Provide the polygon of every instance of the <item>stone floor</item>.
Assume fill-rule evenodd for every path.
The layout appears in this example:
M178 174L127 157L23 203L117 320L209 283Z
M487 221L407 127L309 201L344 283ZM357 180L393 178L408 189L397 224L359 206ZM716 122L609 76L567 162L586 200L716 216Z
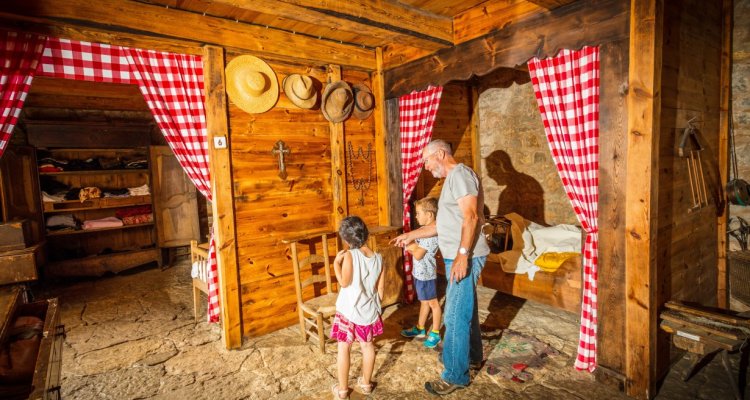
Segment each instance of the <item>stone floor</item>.
M63 399L330 399L330 386L335 382L335 346L329 346L323 355L312 345L301 342L297 325L246 342L240 351L223 350L218 326L194 322L188 261L167 270L149 269L125 275L81 282L68 282L34 289L41 296L56 296L60 298L63 322L67 333L63 353ZM578 339L577 316L480 288L479 300L485 346L489 347L498 341L504 328L533 336L561 353L549 359L544 367L533 370L533 378L523 384L488 374L486 365L475 377L471 386L445 397L451 399L626 399L624 395L595 381L590 374L576 371L572 367ZM424 381L435 378L440 371L437 351L424 348L418 340L405 340L397 334L401 328L414 322L419 307L411 306L387 308L384 317L387 332L376 341L377 351L375 379L377 386L370 399L430 399L423 388ZM679 378L681 360L665 381L658 399L731 399L732 393L719 363L715 361L685 385ZM354 351L351 376L358 377L361 355ZM352 392L352 399L365 398L360 393Z

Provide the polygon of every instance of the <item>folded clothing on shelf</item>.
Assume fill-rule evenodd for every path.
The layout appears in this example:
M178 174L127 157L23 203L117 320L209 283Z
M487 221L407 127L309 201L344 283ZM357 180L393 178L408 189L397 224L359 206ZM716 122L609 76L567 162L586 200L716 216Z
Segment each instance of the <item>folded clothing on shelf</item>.
M115 227L119 227L123 226L123 221L117 218L113 217L108 217L104 218L84 221L83 226L83 230L96 229L108 228Z
M72 229L77 229L78 225L75 219L72 214L58 214L47 218L46 227L50 230L59 230L71 228Z
M126 217L147 214L152 214L152 208L150 204L147 205L118 209L115 214L116 217L122 219Z
M124 225L131 225L149 223L153 222L153 213L143 214L122 217L122 221Z
M143 185L138 187L131 188L127 188L131 196L137 196L150 195L150 190L147 183Z
M44 191L42 191L43 202L61 202L65 200L65 192L54 194L50 194Z
M95 187L85 187L80 190L79 195L79 199L82 203L83 202L89 199L100 198L101 196L101 191L99 188Z

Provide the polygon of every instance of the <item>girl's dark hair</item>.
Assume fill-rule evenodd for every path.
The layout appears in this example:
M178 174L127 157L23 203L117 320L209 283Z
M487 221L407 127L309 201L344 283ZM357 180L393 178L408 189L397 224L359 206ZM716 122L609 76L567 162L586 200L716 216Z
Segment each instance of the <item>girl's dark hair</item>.
M349 244L352 249L357 249L363 246L369 237L369 232L365 223L359 216L350 216L343 219L340 224L339 230L339 234L342 240Z

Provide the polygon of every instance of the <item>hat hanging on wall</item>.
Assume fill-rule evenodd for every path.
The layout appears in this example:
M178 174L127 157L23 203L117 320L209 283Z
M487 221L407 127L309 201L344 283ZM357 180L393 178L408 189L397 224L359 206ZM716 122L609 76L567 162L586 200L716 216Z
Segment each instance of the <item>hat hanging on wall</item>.
M372 114L374 107L374 98L370 89L365 84L353 84L354 101L353 116L361 120L367 119Z
M242 55L231 60L225 69L227 80L227 92L232 102L245 112L252 113L262 113L268 111L277 102L279 94L279 87L276 74L268 64L259 58L248 55Z
M321 112L328 121L336 123L341 122L347 119L351 113L354 105L354 100L352 91L348 83L344 81L338 81L328 85L324 91L321 102Z
M316 104L318 96L317 92L315 90L312 78L307 75L293 74L284 78L282 85L285 94L297 107L304 109L310 109Z

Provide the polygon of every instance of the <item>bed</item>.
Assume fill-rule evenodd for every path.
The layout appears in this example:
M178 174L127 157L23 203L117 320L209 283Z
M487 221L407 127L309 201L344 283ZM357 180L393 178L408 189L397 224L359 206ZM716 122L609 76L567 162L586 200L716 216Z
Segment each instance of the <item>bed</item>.
M517 265L525 247L524 236L528 237L528 227L531 223L517 214L508 214L495 222L491 228L491 232L498 233L497 224L501 225L499 240L497 234L494 239L493 253L489 255L484 269L482 273L482 285L514 296L534 301L576 313L580 311L582 274L580 248L578 248L578 254L571 255L553 272L538 271L532 274L511 272L517 270ZM583 243L583 235L578 232L580 243ZM497 243L505 243L499 249Z

